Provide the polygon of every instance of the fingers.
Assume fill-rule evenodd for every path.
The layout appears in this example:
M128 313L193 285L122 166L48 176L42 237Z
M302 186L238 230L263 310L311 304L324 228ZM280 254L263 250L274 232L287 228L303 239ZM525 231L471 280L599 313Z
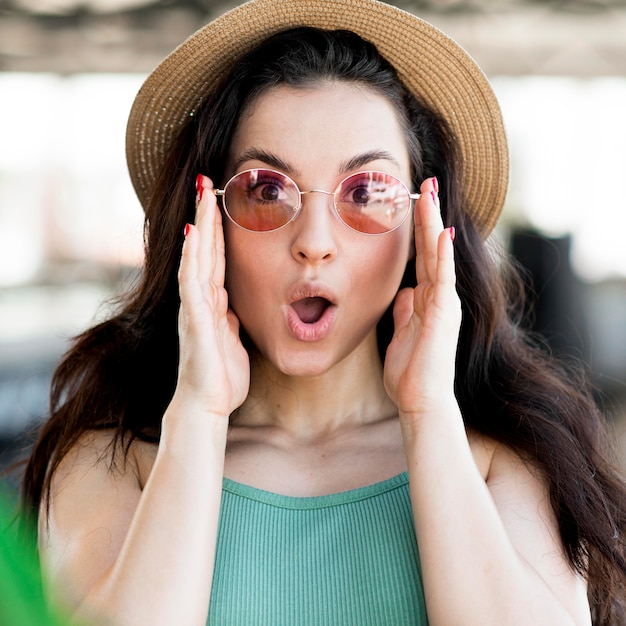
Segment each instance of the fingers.
M215 260L212 278L214 284L223 288L225 281L225 246L224 233L222 219L222 214L217 205L214 194L212 192L211 195L215 204L213 211L214 217L214 243L212 247L215 252Z
M188 224L185 228L185 241L183 247L179 275L181 302L188 310L192 310L203 301L214 301L224 286L225 260L224 240L220 210L218 209L211 179L199 174L196 180L196 213L195 224Z
M208 177L198 174L196 181L196 225L198 229L201 242L198 251L198 278L203 286L212 283L218 286L223 286L224 262L224 244L221 215L217 205L212 182Z
M444 229L440 209L437 179L433 177L424 181L421 186L421 197L416 201L415 210L415 237L416 259L416 275L418 284L433 283L438 279L440 255L440 237ZM451 242L448 228L448 237L450 244Z
M438 283L451 285L454 286L456 282L456 278L454 260L454 241L456 233L454 227L450 227L440 232L437 242L437 260L436 279Z
M199 302L202 298L202 293L199 281L197 280L198 270L198 256L197 252L198 244L198 236L197 229L192 225L188 224L185 228L185 239L182 250L182 253L178 276L180 297L182 306L187 309L193 308L193 304Z
M460 323L461 311L461 305L456 288L456 276L454 258L454 242L455 232L454 228L449 228L442 231L438 237L437 246L438 253L437 273L435 287L433 292L434 304L441 311L447 311L449 318L456 325Z

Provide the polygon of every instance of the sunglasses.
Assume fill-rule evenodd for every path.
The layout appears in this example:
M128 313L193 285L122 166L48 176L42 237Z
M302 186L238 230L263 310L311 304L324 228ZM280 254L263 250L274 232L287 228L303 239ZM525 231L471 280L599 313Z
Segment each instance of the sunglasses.
M267 169L251 169L235 174L222 189L217 189L213 191L221 199L224 211L236 225L253 232L273 232L285 226L296 218L302 208L302 195L312 193L321 193L333 197L333 207L338 217L350 228L361 233L374 235L388 233L399 227L409 215L412 201L420 197L419 193L410 193L404 182L389 174L376 171L364 171L349 176L340 182L334 192L317 189L302 192L293 180L279 172Z

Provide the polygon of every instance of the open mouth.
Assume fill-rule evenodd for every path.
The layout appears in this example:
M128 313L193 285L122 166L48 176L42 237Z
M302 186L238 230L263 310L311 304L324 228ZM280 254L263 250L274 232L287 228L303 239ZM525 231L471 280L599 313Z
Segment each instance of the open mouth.
M302 322L308 324L314 324L320 320L327 308L331 306L331 302L327 299L323 297L306 297L292 303L292 307Z

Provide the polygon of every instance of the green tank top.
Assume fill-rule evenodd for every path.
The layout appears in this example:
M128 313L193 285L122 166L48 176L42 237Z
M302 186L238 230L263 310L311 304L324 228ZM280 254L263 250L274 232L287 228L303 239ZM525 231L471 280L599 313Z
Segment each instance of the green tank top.
M421 574L408 490L408 475L404 473L374 485L332 495L299 498L274 494L224 479L213 587L207 624L213 626L427 626L427 621Z

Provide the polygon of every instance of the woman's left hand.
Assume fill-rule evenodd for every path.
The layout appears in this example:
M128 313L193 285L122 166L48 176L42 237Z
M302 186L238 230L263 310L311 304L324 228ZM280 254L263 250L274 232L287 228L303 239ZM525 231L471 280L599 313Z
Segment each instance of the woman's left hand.
M440 213L436 179L427 179L421 186L421 195L415 205L415 238L417 287L404 289L398 293L394 307L394 334L386 355L384 370L384 379L387 392L403 416L417 419L454 400L455 359L461 320L461 305L456 289L453 242L455 233L453 228L444 229Z

